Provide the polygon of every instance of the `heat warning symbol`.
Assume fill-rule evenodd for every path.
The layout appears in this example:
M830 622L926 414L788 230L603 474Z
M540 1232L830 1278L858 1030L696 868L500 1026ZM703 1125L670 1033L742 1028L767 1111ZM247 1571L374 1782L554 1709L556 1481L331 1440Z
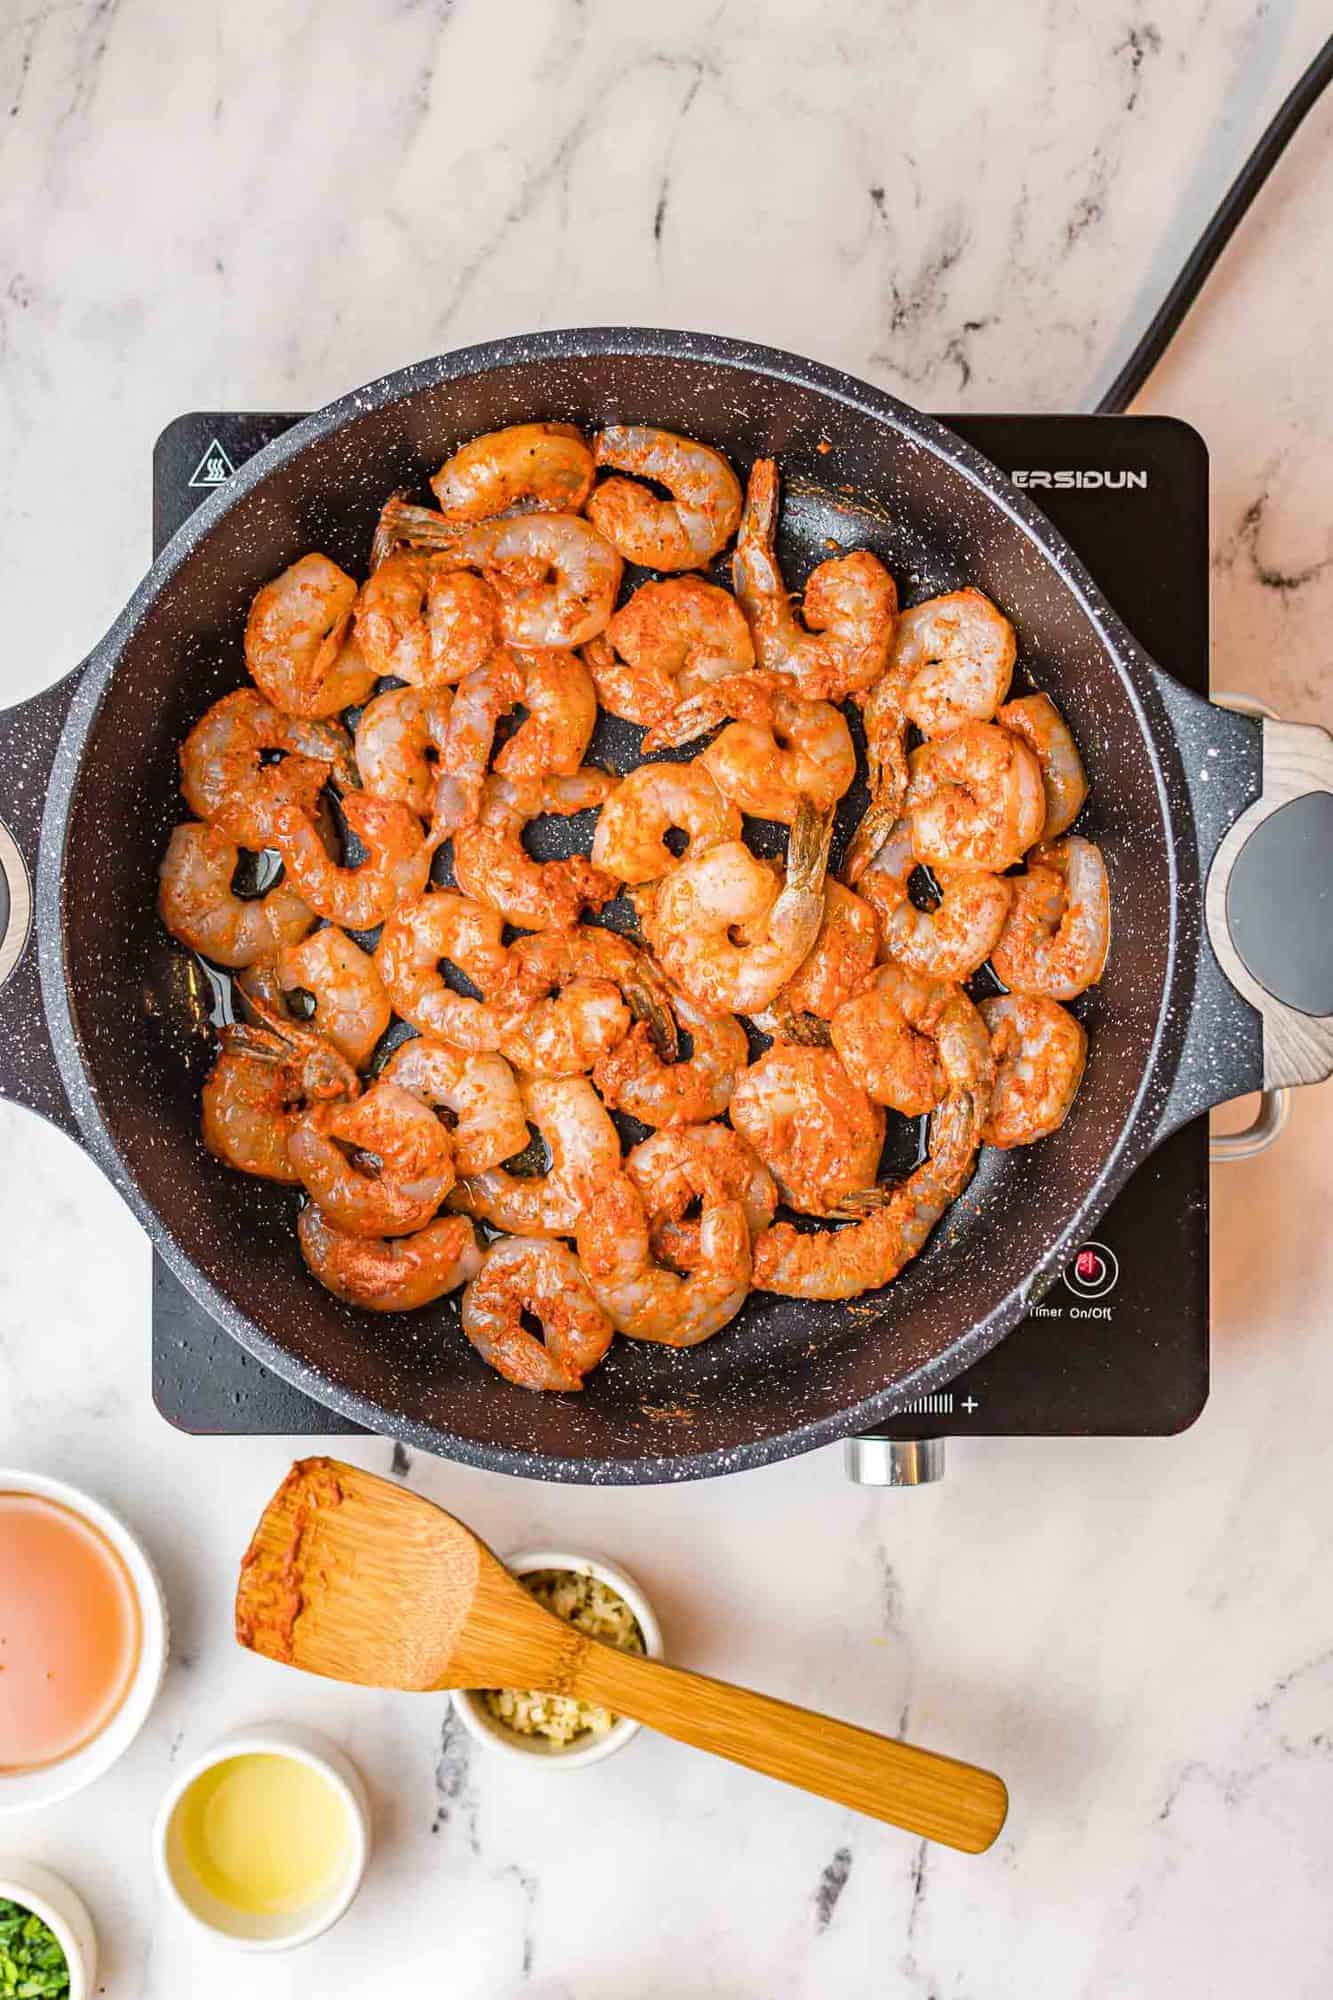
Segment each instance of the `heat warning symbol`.
M1099 1242L1089 1242L1082 1247L1066 1267L1064 1274L1066 1285L1079 1297L1087 1299L1104 1297L1114 1288L1119 1276L1118 1260L1107 1246Z
M190 488L210 489L224 484L235 472L234 462L215 436L209 442L188 482Z

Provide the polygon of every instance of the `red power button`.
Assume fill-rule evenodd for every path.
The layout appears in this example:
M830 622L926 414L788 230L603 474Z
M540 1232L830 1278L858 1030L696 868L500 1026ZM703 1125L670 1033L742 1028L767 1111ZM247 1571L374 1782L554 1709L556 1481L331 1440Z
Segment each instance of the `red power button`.
M1097 1298L1108 1294L1115 1286L1119 1273L1118 1262L1113 1251L1103 1243L1092 1241L1078 1250L1065 1269L1065 1282L1076 1295L1086 1299Z
M1102 1277L1104 1268L1099 1257L1093 1250L1086 1248L1079 1252L1075 1262L1076 1273L1080 1280L1089 1284L1094 1284Z

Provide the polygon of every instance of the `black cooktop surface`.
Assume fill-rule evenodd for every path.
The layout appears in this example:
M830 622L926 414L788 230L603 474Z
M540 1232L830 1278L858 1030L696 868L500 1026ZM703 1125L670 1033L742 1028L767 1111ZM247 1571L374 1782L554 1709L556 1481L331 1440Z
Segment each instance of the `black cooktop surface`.
M1138 1172L1042 1303L988 1356L944 1391L911 1403L875 1427L882 1436L1168 1434L1187 1426L1201 1411L1208 1389L1208 1121L1202 1118L1174 1135ZM1167 418L1073 417L947 417L950 424L1027 489L1065 534L1132 631L1157 661L1197 691L1207 690L1209 650L1208 473L1206 452L1195 432ZM359 1428L300 1394L252 1358L210 1319L155 1256L153 1291L153 1392L158 1408L175 1426L194 1433L345 1433ZM200 412L181 416L161 434L154 453L154 548L159 550L203 498L254 452L297 420L296 415Z

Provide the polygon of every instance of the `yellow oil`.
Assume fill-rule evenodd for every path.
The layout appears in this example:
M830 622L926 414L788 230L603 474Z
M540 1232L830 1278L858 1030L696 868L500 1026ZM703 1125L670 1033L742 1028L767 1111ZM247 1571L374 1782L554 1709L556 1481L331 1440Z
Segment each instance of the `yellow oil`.
M347 1807L341 1795L320 1772L295 1758L256 1752L229 1759L205 1772L187 1791L178 1809L181 1844L187 1861L201 1883L213 1895L237 1911L254 1916L287 1915L318 1903L335 1887L347 1862L351 1837Z

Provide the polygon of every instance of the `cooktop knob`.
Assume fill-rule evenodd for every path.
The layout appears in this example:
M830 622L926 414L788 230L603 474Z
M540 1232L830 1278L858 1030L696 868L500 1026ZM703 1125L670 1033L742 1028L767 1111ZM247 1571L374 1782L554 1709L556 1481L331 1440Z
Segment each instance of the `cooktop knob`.
M910 1487L938 1481L944 1476L946 1440L941 1437L918 1440L897 1439L869 1434L848 1439L846 1445L846 1470L850 1479L859 1484L871 1486Z

